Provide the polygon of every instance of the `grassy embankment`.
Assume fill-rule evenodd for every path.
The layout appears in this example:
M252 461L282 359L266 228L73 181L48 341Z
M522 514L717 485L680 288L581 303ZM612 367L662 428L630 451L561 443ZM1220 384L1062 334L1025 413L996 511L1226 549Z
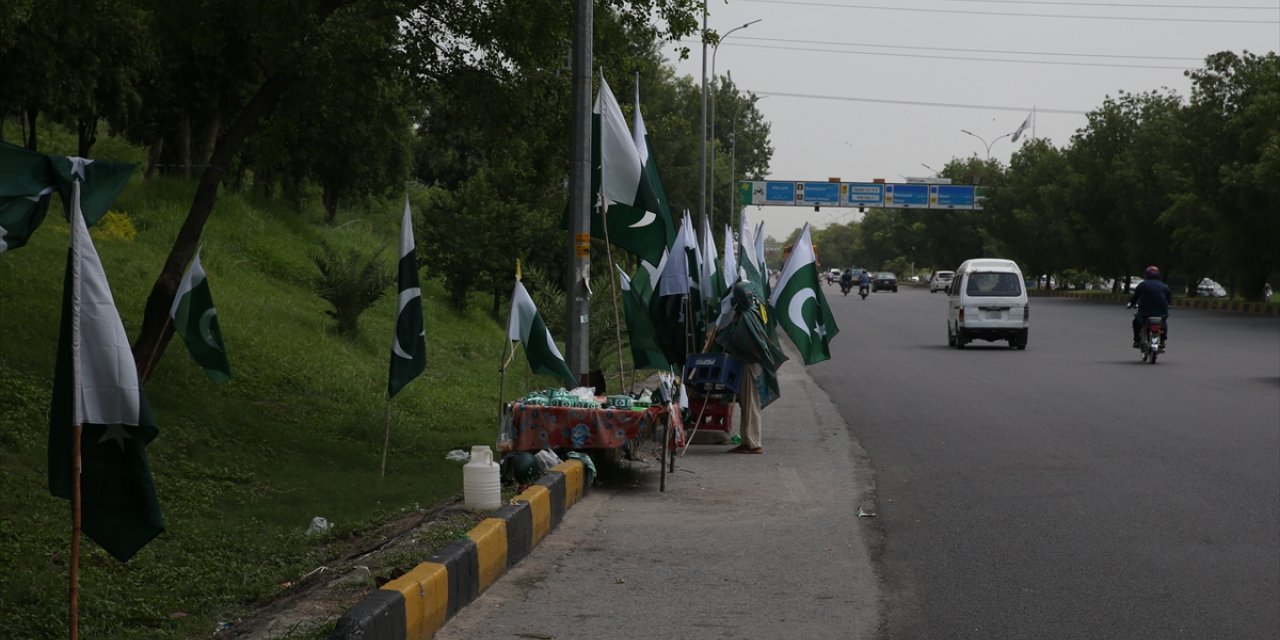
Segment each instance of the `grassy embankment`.
M180 340L172 340L146 387L161 432L148 450L168 530L125 565L114 560L89 540L84 543L80 604L83 638L207 638L219 620L231 619L323 562L340 542L384 519L455 496L461 488L461 466L443 459L448 450L495 442L497 368L504 330L476 306L461 318L446 308L440 284L426 277L423 284L429 364L426 372L395 398L386 479L379 478L395 288L361 318L359 336L349 340L334 335L324 302L310 291L308 280L316 271L308 255L322 239L340 247L382 248L389 268L396 256L401 207L395 199L344 212L345 226L325 228L314 197L301 214L279 200L263 202L224 193L205 231L203 255L235 377L216 386L192 362ZM0 478L0 630L14 638L65 638L70 517L67 501L50 497L46 483L47 415L56 343L68 230L56 196L48 218L27 246L0 256ZM189 182L135 176L112 209L126 213L137 234L130 239L127 225L95 225L93 236L129 336L137 334L146 297L189 206L194 188ZM101 158L142 162L143 152L106 141L95 148ZM304 532L313 515L336 523L329 536L307 536Z

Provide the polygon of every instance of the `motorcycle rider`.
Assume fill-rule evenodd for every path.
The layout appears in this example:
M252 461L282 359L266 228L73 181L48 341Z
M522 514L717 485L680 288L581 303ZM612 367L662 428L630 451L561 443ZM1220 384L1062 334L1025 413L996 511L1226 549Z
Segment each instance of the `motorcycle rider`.
M863 270L859 277L859 295L865 292L869 292L870 284L870 278L867 271Z
M851 268L845 270L841 275L841 286L842 292L848 291L852 287L853 273Z
M1169 288L1160 278L1160 270L1155 266L1148 266L1144 274L1144 281L1140 283L1134 288L1128 306L1132 309L1136 304L1137 308L1132 324L1134 348L1140 348L1139 337L1142 327L1147 318L1160 316L1163 320L1163 327L1161 345L1163 351L1168 335L1168 318L1171 301L1171 292Z

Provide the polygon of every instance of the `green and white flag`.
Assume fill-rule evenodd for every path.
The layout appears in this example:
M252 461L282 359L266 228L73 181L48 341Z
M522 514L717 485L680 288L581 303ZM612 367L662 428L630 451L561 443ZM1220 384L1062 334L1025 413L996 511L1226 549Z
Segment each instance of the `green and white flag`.
M398 283L397 312L394 331L389 375L388 398L392 397L401 389L425 370L426 364L425 328L410 205L406 194L402 223L398 269Z
M665 370L669 369L669 363L655 339L655 330L647 302L634 287L631 279L617 266L621 285L624 314L628 335L628 340L635 368Z
M719 314L721 300L726 292L723 276L720 271L720 264L714 236L707 216L703 216L702 223L701 265L699 282L701 298L706 312L705 318L707 325L712 324Z
M660 183L653 183L657 178L656 167L651 167L647 174L642 166L642 152L638 149L632 132L628 130L620 107L602 75L600 88L593 110L593 193L591 233L593 237L604 239L654 265L658 263L674 232Z
M170 310L170 316L176 333L182 338L195 362L204 369L209 377L218 385L231 378L230 367L207 277L200 260L199 248L180 283Z
M128 180L134 169L133 164L102 162L76 157L51 156L31 151L6 143L0 143L0 252L24 246L36 228L45 220L52 192L58 191L69 219L71 215L72 183L79 183L81 190L80 210L87 226L91 226L103 217Z
M5 143L0 143L0 253L26 245L34 231L45 219L52 193L56 190L56 181L53 176L48 156Z
M74 470L72 452L74 425L82 426L80 460L82 531L117 559L125 562L165 529L145 449L158 433L148 402L138 378L134 358L103 269L88 232L79 204L79 185L75 183L71 200L73 210L61 323L50 412L48 448L49 487L52 495L72 499Z
M676 230L673 217L657 163L652 143L643 119L639 91L639 75L637 72L636 81L632 133L633 141L639 155L641 164L641 179L636 207L656 214L658 220L655 224L660 226L663 234L663 249L667 248L675 238Z
M776 287L769 300L772 311L771 315L779 323L798 349L805 364L810 365L830 358L829 343L839 331L821 289L809 227L806 223L783 269Z
M511 341L518 341L522 343L531 369L536 373L557 377L564 381L566 387L571 389L577 387L577 380L570 370L526 289L520 281L516 279L513 294L508 326L508 336Z
M761 299L767 299L766 291L765 274L761 272L760 265L762 261L757 255L757 245L755 237L755 228L750 224L746 210L741 213L738 243L738 267L740 276L753 286L756 290L757 296Z

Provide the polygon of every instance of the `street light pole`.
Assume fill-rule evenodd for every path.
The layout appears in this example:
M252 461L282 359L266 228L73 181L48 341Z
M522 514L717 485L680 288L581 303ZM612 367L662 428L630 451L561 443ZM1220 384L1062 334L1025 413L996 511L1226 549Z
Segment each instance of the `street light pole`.
M993 145L1001 139L1006 137L1013 136L1012 132L1004 134L994 139L988 144L982 137L962 128L961 132L979 139L986 147L986 156L989 161L990 157L990 151Z
M715 134L716 114L714 88L717 79L715 69L719 45L733 33L761 21L763 19L756 19L729 30L721 37L713 47L712 57L711 76L712 91L710 95L711 113L710 136L710 158L709 165L704 164L704 175L706 176L707 184L706 188L710 192L707 210L712 218L714 218L714 168L716 143ZM707 143L704 139L704 150ZM704 153L704 163L707 161Z
M937 177L939 173L937 170L925 163L920 163L923 167L932 172L933 172L935 178L936 177Z

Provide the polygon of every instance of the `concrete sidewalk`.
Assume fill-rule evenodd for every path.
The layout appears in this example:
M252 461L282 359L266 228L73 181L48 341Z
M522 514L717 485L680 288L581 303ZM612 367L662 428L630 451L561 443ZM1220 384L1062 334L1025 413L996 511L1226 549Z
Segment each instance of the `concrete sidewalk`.
M828 398L789 351L792 358L780 371L782 398L764 411L763 455L725 454L730 445L692 445L667 478L666 493L659 492L657 460L630 463L645 470L640 485L628 490L593 490L565 515L562 522L524 559L445 624L435 637L444 640L495 638L816 638L873 639L880 621L880 594L871 559L879 538L875 519L857 516L860 504L869 504L873 484L866 458Z

